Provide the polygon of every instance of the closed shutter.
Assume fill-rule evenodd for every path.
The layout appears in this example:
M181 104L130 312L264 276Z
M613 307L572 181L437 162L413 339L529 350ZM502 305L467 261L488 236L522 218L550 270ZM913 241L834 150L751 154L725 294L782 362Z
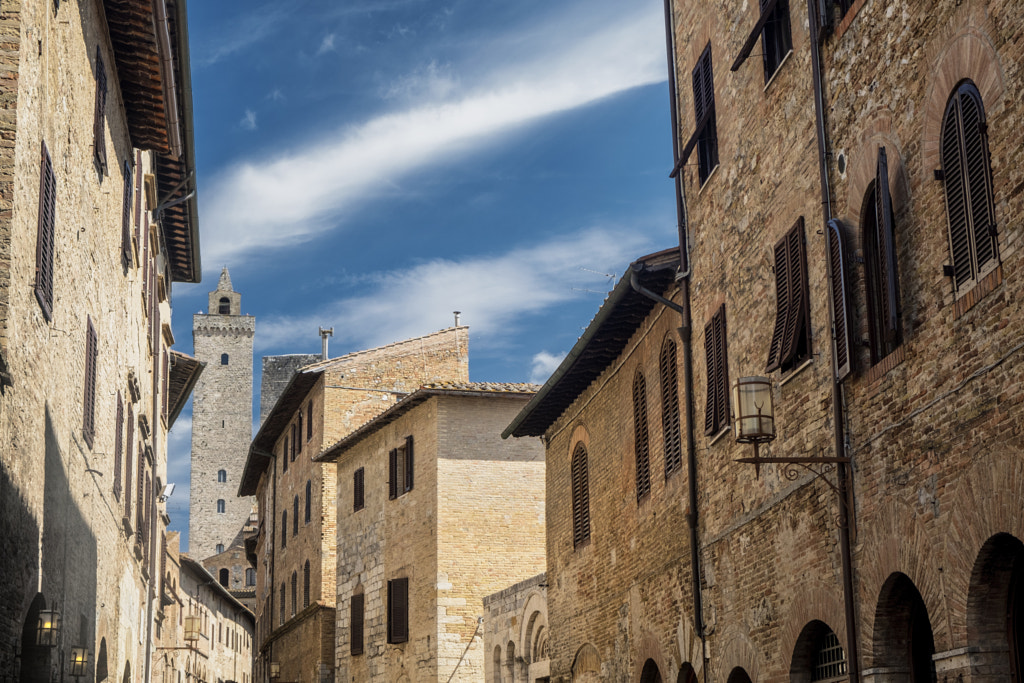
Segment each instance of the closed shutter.
M163 352L162 394L162 408L161 410L164 421L166 423L169 411L169 354L166 348Z
M303 416L300 408L300 410L298 414L296 447L299 454L301 454L302 450L303 432Z
M145 511L145 502L144 498L145 486L145 475L143 454L141 451L138 455L137 467L138 471L137 475L136 498L136 526L137 540L141 543L142 536L144 535Z
M102 173L106 173L107 166L106 161L105 132L105 113L107 94L107 78L99 46L96 47L96 86L94 120L94 153L95 159Z
M976 91L964 90L960 96L964 138L964 164L967 186L970 199L970 218L976 262L979 273L996 257L996 235L991 174L987 140L987 126L984 120L984 113L980 97L975 96Z
M297 495L293 498L293 537L298 534L299 520L299 499Z
M405 454L404 490L407 492L413 490L414 481L413 462L414 458L413 453L413 437L410 435L406 437Z
M140 233L142 202L142 192L141 194L143 172L142 163L142 154L141 150L136 150L135 158L134 179L134 234L136 245L140 245L141 238Z
M148 568L150 561L151 544L150 541L152 528L151 527L153 518L152 511L152 481L151 476L147 474L145 483L144 506L144 511L141 520L142 540L144 551L144 562Z
M408 615L408 577L388 580L388 623L387 634L389 643L403 643L408 641L408 626L409 622Z
M121 486L121 476L123 449L124 413L124 407L122 397L120 391L117 392L117 410L115 423L116 427L114 457L113 494L116 500L120 500Z
M876 225L881 234L878 243L880 250L878 261L881 288L880 307L883 337L886 347L891 347L896 344L899 331L899 305L897 285L895 243L892 202L890 194L886 152L884 147L879 147L877 163L876 184Z
M774 246L774 252L777 306L777 313L769 350L769 356L766 373L780 368L786 370L799 359L810 353L806 252L804 233L804 220L802 216L786 235Z
M307 407L307 432L306 437L307 441L312 439L313 433L313 402L311 399Z
M398 476L397 449L392 449L389 453L389 499L393 499L397 498L398 492Z
M90 317L87 317L87 331L85 359L84 386L83 413L83 434L85 441L89 448L93 447L95 428L95 405L98 346L97 334Z
M303 582L303 608L309 607L310 601L310 562L307 560L304 565Z
M971 255L971 244L968 213L969 205L966 184L964 180L964 163L960 127L959 95L955 95L949 102L944 118L940 148L950 239L955 285L957 289L973 284L975 276Z
M144 217L143 221L144 227L141 235L143 275L142 279L143 287L142 295L146 306L144 307L147 317L151 316L150 282L150 258L149 254L150 238L148 226L148 212Z
M134 459L132 456L132 450L134 439L134 425L132 411L132 404L129 402L129 425L128 429L129 439L129 443L126 461L125 502L124 518L130 523L132 516L133 484L133 469Z
M353 475L353 511L361 510L364 506L364 468L358 468Z
M350 609L350 655L361 655L364 651L364 594L360 593L351 596Z
M296 425L292 423L291 430L291 443L290 460L294 463L298 449L298 440L296 432Z
M571 465L573 536L574 547L578 547L590 538L589 491L587 453L584 444L579 443L574 450Z
M634 379L633 388L634 445L636 465L636 496L638 501L650 493L651 486L648 424L647 417L646 384L643 374L637 371Z
M125 160L123 170L122 237L121 255L123 268L128 269L133 265L132 251L131 221L132 215L132 198L133 194L132 179L132 171L130 162Z
M672 339L666 339L661 351L659 362L662 403L663 408L662 415L665 450L665 469L666 477L676 470L681 468L681 438L676 350L676 345Z
M848 303L848 293L846 279L845 251L842 227L838 221L830 220L827 225L829 250L830 290L834 324L833 336L834 366L835 379L840 382L851 372L851 364Z
M726 345L725 307L723 303L705 327L705 356L707 372L707 392L705 414L705 434L710 436L716 434L728 425L728 381Z
M287 533L288 529L287 516L287 510L282 512L281 531L281 546L282 548L286 547L288 534Z
M311 520L311 481L307 481L305 493L305 510L304 521L308 524Z
M55 251L55 219L56 181L51 159L45 141L41 145L41 156L36 266L34 293L47 321L52 320L53 298L53 282Z

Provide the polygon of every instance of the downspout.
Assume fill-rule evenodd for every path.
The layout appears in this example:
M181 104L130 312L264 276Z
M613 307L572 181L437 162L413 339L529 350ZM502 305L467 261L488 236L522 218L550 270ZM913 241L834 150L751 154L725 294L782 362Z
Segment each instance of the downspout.
M269 588L270 600L270 612L267 624L267 632L266 637L271 640L266 662L268 673L270 664L273 660L273 641L271 637L274 627L276 576L275 572L276 558L276 530L277 526L276 503L276 477L277 473L276 458L271 457L269 461L273 472L272 477L272 485L270 529L270 584Z
M837 479L839 500L839 528L845 615L847 636L847 658L849 679L851 683L860 683L860 670L851 541L850 535L852 500L850 488L851 464L842 463L837 466ZM832 218L830 188L827 161L827 148L822 77L822 64L820 52L821 36L816 0L807 0L811 44L811 56L822 203L825 226ZM832 387L832 406L834 430L834 450L836 457L844 457L846 453L845 445L842 383L837 374L836 351L834 343L832 349L833 380ZM830 302L829 309L830 330L835 333L835 313ZM829 252L827 226L823 232L827 255ZM831 280L831 259L825 258L830 282Z

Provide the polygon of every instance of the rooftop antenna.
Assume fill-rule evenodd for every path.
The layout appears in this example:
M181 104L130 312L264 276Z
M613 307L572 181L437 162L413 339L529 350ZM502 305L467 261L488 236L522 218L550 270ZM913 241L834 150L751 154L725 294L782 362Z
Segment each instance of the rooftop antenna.
M322 339L322 360L328 360L328 338L333 336L334 331L333 327L326 329L320 326L319 333Z

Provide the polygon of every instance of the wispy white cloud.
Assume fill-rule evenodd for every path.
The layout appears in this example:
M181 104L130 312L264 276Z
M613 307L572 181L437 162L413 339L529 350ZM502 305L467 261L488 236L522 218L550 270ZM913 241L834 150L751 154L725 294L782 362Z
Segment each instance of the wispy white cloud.
M280 88L274 88L268 93L266 97L272 101L278 102L285 100L285 96Z
M319 326L335 326L336 340L363 349L427 333L452 325L452 311L459 310L475 335L496 339L511 333L524 316L535 315L582 296L574 287L581 282L580 265L623 271L627 263L650 247L649 237L659 231L634 227L592 228L499 255L488 255L457 260L435 259L407 268L377 275L376 282L360 288L369 294L323 303L314 315L263 318L257 328L256 349L295 348L312 337ZM589 287L595 282L583 273Z
M400 178L418 169L487 145L517 127L549 115L580 107L622 91L663 80L665 68L663 47L657 39L662 19L657 1L645 0L642 7L625 7L619 19L591 32L573 44L557 38L557 32L545 27L544 35L551 34L545 50L532 43L517 64L476 80L484 85L466 89L454 88L447 98L386 113L363 123L317 134L309 143L271 158L246 160L226 169L204 188L205 203L202 208L205 224L217 226L217 230L204 232L203 252L206 263L240 262L245 252L291 245L337 227L359 203L379 198Z
M399 100L404 102L419 100L439 101L448 97L458 89L459 82L448 65L439 65L435 60L390 83L382 91L381 96L387 100Z
M532 360L532 365L530 377L530 382L540 384L544 383L550 376L566 356L566 351L556 355L543 350L535 354Z
M323 38L316 54L321 55L327 52L335 50L335 44L336 34L330 33Z
M287 18L287 11L278 6L266 5L261 8L251 8L241 16L231 32L218 34L214 45L199 49L196 61L203 66L209 66L245 49L264 39L280 26L283 19Z
M257 115L252 109L246 109L244 115L240 121L239 124L243 129L251 131L257 129Z

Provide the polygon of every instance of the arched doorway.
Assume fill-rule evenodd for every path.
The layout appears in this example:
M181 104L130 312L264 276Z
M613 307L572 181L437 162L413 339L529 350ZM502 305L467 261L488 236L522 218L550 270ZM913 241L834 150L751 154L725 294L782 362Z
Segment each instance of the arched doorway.
M752 683L751 679L743 667L735 667L731 672L726 683Z
M1009 534L1001 533L990 538L983 545L972 571L968 599L968 644L975 652L975 663L1015 683L1024 683L1024 542Z
M676 683L698 683L696 673L692 665L688 663L684 663L680 669L677 676Z
M790 670L790 682L795 683L805 683L820 682L834 683L848 679L848 670L845 652L835 632L826 624L818 619L808 623L801 632L793 652Z
M662 678L657 665L652 659L648 659L645 663L641 673L640 683L662 683Z
M39 627L40 613L46 609L46 601L42 593L37 593L30 605L23 625L21 650L22 658L20 677L21 683L47 683L50 679L50 665L51 647L37 645L37 635Z
M909 683L932 683L935 679L935 670L932 658L935 652L933 635L926 607L920 594L913 582L903 573L894 573L887 579L881 591L875 614L874 636L875 666L890 669L896 672L906 672Z

